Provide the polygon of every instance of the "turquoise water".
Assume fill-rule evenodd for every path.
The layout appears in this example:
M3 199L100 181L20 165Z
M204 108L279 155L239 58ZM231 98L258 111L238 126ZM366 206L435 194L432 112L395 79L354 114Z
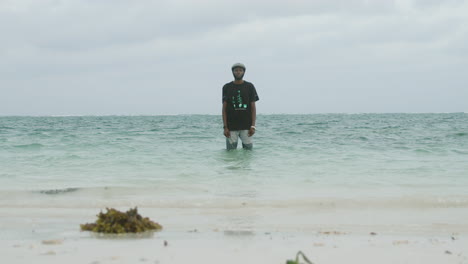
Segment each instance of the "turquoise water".
M236 206L242 200L258 203L259 207L268 205L287 206L298 204L324 203L331 200L364 200L371 204L375 198L402 205L411 202L433 206L465 206L468 202L468 114L327 114L305 115L259 115L253 151L238 150L226 152L221 117L210 115L150 116L24 117L0 117L0 206L46 206L77 207L138 205L151 207Z

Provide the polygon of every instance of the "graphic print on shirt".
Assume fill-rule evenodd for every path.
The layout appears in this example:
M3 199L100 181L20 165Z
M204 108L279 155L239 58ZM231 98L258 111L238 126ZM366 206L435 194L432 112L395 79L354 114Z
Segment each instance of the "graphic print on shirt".
M237 96L232 96L232 104L234 109L237 110L246 110L248 105L243 103L243 99L241 95L241 91L239 90L237 90Z

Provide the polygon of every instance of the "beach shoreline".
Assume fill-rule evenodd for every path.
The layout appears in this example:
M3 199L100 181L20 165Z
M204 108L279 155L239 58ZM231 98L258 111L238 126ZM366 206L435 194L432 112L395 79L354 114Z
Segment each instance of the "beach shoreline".
M244 209L231 212L211 211L205 208L180 209L140 208L141 214L161 223L165 227L162 231L137 237L133 235L113 236L101 236L88 232L79 232L79 223L95 221L96 208L78 209L64 208L0 208L3 238L0 242L0 249L4 263L185 263L284 263L288 259L293 259L298 251L303 251L314 264L353 263L468 263L466 248L468 248L468 225L454 220L457 213L461 217L465 212L464 208L450 208L449 217L443 219L441 210L425 210L423 215L418 213L412 216L408 212L391 210L369 211L365 214L377 215L371 221L355 210L322 212L306 212L292 208L255 214L255 210ZM388 218L390 214L401 215L401 218Z

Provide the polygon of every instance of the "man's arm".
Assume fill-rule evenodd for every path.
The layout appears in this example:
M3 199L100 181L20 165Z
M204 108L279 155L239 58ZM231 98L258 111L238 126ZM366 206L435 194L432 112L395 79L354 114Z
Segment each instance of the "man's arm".
M251 107L252 119L252 123L251 127L252 126L249 130L249 136L253 136L255 133L256 116L256 104L254 100L252 103L251 101Z
M227 107L227 102L225 101L223 102L222 113L223 123L224 129L224 133L225 137L229 138L230 136L230 132L227 125L227 115L226 111Z

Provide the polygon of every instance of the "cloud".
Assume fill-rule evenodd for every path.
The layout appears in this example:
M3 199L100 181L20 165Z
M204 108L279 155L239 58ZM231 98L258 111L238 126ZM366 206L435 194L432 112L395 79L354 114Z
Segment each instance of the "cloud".
M193 92L188 89L198 82L214 89L230 79L229 65L238 61L246 62L248 69L247 76L257 84L262 95L261 86L270 88L263 92L271 100L264 103L269 112L275 112L275 102L288 95L281 87L287 85L297 94L318 96L325 86L330 93L330 98L338 96L359 98L368 94L374 94L375 103L362 104L367 111L398 111L390 106L375 108L384 101L378 94L395 96L404 91L404 82L414 85L432 85L418 81L422 75L438 76L447 83L453 83L454 93L460 93L460 83L467 80L457 74L467 66L468 1L371 0L267 1L182 1L110 1L58 0L30 1L23 0L0 2L0 30L5 33L0 36L0 85L21 90L23 94L11 93L10 101L42 91L54 92L66 99L72 93L76 99L98 91L95 95L102 98L111 91L121 91L112 100L128 106L124 112L132 112L131 105L139 102L141 111L148 113L163 111L151 105L150 97L163 93L170 98L186 93L196 101L207 100L219 101L218 91L204 90ZM217 111L216 107L203 107L178 102L164 107L168 112L201 113ZM347 111L355 106L350 104L334 105L329 98L328 104L317 102L316 107L306 106L296 111ZM352 81L364 85L354 94L344 87ZM119 107L103 99L109 107L105 112L96 108L97 112L113 113ZM10 102L10 110L0 106L0 113L18 111ZM367 76L379 79L381 83L362 81ZM421 102L420 109L430 109L430 104ZM431 89L438 90L438 86L441 82L434 82ZM49 113L65 106L56 104ZM389 83L396 83L399 88L389 87ZM78 102L74 112L80 112ZM33 112L41 110L38 104ZM129 105L127 98L133 98ZM57 92L65 88L66 92Z

